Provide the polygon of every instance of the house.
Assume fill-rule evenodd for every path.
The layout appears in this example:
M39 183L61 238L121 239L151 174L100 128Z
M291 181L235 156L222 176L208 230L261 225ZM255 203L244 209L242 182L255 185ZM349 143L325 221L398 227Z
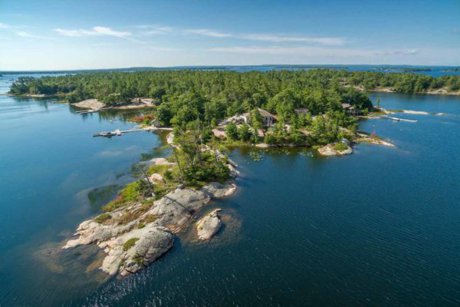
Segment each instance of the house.
M348 103L342 103L342 105L341 105L343 110L350 115L355 116L361 115L362 112L361 111L350 104Z
M246 113L239 115L235 115L231 117L226 119L219 123L219 126L224 126L230 124L228 123L233 123L237 125L244 124L250 124L250 113ZM265 128L270 127L274 125L277 120L276 116L263 109L259 108L257 109L262 119L262 123Z
M270 127L274 125L277 120L277 117L274 115L263 109L259 108L257 110L262 118L262 122L264 127Z

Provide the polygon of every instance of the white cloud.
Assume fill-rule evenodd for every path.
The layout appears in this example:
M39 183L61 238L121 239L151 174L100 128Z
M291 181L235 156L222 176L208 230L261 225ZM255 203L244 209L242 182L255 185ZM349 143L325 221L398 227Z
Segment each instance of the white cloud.
M407 50L390 50L380 51L376 51L376 55L388 56L391 55L415 55L419 53L420 52L416 49L409 49Z
M79 29L65 29L57 28L53 30L63 36L73 37L94 36L110 36L120 38L124 38L130 36L131 34L130 32L116 31L108 27L98 26L94 26L91 30Z
M169 26L159 25L138 25L130 27L136 29L133 33L125 31L116 31L108 27L97 26L90 29L67 29L57 28L53 30L63 36L73 37L94 36L111 36L121 38L136 36L151 36L171 34L182 34L203 36L213 38L232 38L242 40L257 41L277 43L300 43L317 44L329 46L341 46L345 44L346 40L340 37L326 37L297 36L270 34L264 33L252 33L242 34L226 32L212 29L202 28L198 28L180 29Z
M118 37L124 37L129 36L132 34L129 32L124 32L112 30L111 28L105 27L97 26L93 28L93 31L99 35L104 35Z
M171 33L174 31L174 28L165 26L151 26L145 25L147 26L139 26L139 28L143 29L142 35L149 36L159 35L163 35Z
M28 32L23 31L14 32L16 33L16 35L17 35L24 38L41 39L45 40L49 40L50 38L48 37L32 34Z
M9 29L11 26L4 23L1 23L0 21L0 29Z
M213 30L207 29L185 29L183 32L187 34L192 34L204 36L217 38L221 38L232 37L233 35L229 33L221 32Z
M230 37L238 39L256 41L260 41L276 43L309 43L327 45L336 46L345 45L345 39L338 37L320 37L298 36L279 35L271 34L258 33L242 34L238 34L218 31L210 29L184 29L183 33L210 37L217 38L228 38Z
M295 36L285 36L266 34L247 34L239 36L241 39L258 41L262 41L278 43L286 42L299 43L316 43L326 45L344 45L346 41L342 38L336 37L317 37Z

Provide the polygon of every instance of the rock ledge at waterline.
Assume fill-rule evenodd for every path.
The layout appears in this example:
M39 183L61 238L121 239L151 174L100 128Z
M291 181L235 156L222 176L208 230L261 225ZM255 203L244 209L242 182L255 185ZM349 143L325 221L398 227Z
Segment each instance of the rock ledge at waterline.
M103 271L111 275L119 274L123 276L136 272L144 268L166 253L173 245L175 235L190 224L194 215L214 198L228 197L236 191L236 186L232 181L223 184L213 182L198 190L187 188L177 188L155 202L152 198L153 205L145 212L125 224L112 223L125 214L136 215L143 204L136 204L110 212L111 223L99 222L93 219L82 222L74 235L76 238L70 240L64 245L64 249L72 248L80 245L97 244L106 254L101 267ZM217 229L211 236L216 233Z

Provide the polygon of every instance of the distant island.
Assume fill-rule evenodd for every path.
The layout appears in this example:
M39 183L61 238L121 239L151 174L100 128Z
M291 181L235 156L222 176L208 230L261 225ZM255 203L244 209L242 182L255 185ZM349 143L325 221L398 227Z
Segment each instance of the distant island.
M147 165L140 178L123 189L115 200L106 205L102 214L81 224L76 231L76 238L65 243L65 248L96 243L107 252L101 268L110 275L134 273L148 265L169 250L173 243L174 234L189 226L198 212L210 199L228 196L235 192L236 186L233 180L238 174L237 167L224 153L226 147L242 146L273 147L299 146L313 148L323 156L351 154L353 143L365 142L393 146L377 136L358 131L358 119L386 115L390 112L373 105L366 92L379 91L413 94L458 94L460 89L460 77L445 76L437 78L415 74L368 72L351 72L336 70L318 69L306 71L285 71L249 72L182 70L164 71L86 73L39 78L23 77L14 82L10 91L10 95L40 97L56 97L79 108L95 112L113 108L122 109L142 108L142 114L134 116L130 119L144 127L165 127L173 131L165 138L173 153L166 159L153 159ZM195 224L197 236L200 240L209 240L218 230L222 222L216 209Z

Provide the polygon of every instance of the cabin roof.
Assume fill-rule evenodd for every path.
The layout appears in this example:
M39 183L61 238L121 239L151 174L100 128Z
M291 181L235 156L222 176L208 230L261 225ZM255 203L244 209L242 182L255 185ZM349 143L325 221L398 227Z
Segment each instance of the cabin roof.
M259 114L264 117L271 117L276 119L276 116L265 110L260 108L258 108Z

